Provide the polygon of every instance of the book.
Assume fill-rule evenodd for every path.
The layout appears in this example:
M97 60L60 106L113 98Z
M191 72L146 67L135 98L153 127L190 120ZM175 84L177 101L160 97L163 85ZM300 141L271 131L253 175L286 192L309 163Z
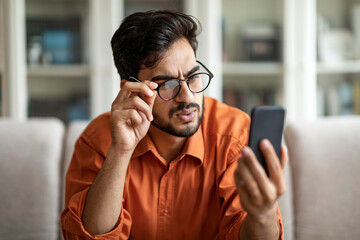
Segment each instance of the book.
M360 4L355 4L352 9L352 15L351 17L352 21L352 25L354 36L355 42L354 44L356 48L356 59L360 59Z
M357 115L360 115L360 78L359 80L355 80L353 84L353 103L353 113Z

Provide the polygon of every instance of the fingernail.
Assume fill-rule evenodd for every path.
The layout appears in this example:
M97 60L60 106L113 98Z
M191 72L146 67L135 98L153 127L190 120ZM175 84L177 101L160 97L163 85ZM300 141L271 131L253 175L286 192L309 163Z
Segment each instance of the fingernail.
M150 122L153 121L153 115L150 115Z
M262 142L264 148L266 148L270 147L270 143L271 144L269 140L268 139L264 139Z
M153 89L157 88L158 84L154 82L150 82L150 87Z
M243 149L242 147L242 151L241 149L243 156L247 156L249 153L248 149L245 147Z
M149 96L153 96L153 94L154 94L152 90L148 89L147 91Z

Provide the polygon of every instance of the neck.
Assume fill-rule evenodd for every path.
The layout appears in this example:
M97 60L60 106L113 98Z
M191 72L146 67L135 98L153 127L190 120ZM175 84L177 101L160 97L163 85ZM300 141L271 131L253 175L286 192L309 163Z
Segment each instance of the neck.
M184 146L187 139L188 138L184 138L171 135L151 125L149 130L149 134L151 137L153 141L156 148L161 156L169 163L175 159L181 152Z

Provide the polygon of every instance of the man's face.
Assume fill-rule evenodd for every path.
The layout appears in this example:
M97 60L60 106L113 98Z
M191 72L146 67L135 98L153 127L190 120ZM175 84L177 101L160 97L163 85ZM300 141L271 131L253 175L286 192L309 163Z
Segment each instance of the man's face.
M157 96L153 108L153 112L154 120L152 121L152 125L172 135L180 137L190 137L197 131L201 123L203 112L203 93L192 93L185 82L183 80L179 94L174 98L168 101L166 101ZM143 80L162 79L185 79L192 75L198 64L196 60L194 52L187 40L184 38L175 42L165 54L164 58L157 64L155 68L146 68L139 71L138 78ZM165 81L163 80L154 81L159 84Z

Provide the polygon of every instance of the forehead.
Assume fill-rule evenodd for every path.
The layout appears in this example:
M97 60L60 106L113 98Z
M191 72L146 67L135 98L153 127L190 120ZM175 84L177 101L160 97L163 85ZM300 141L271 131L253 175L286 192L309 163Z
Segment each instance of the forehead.
M197 65L194 51L191 46L185 38L184 38L177 41L170 47L168 51L165 52L164 56L154 67L150 68L145 67L139 71L138 78L142 80L147 80L152 78L158 75L170 75L176 77L181 77L188 72L195 66Z

